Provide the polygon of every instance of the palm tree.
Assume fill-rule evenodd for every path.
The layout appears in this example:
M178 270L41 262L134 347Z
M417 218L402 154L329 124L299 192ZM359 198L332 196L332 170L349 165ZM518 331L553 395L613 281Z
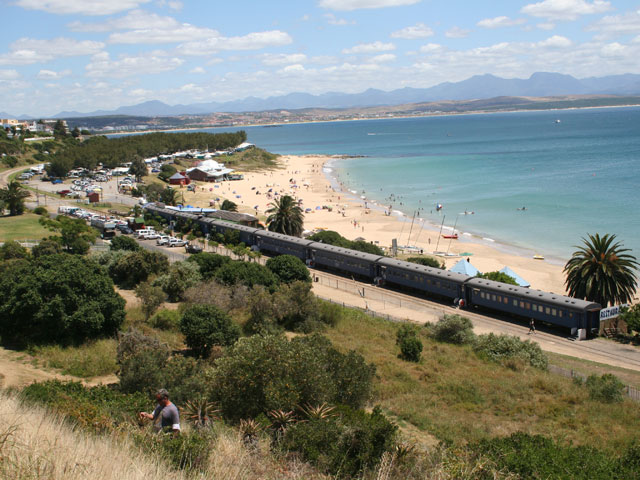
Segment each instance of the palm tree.
M160 200L167 205L173 206L177 205L180 199L180 191L167 187L160 192Z
M273 207L266 211L268 215L267 222L268 230L288 235L297 236L301 236L303 229L304 216L301 208L299 207L291 196L285 195L279 199L275 199L273 203Z
M8 208L10 216L21 215L25 209L24 200L30 196L30 193L20 185L20 183L14 180L9 183L6 187L0 190L0 199L4 204L4 208Z
M588 234L589 240L583 238L584 246L578 248L564 267L567 276L565 281L569 294L574 297L596 302L604 307L618 303L626 303L632 300L635 291L637 279L634 270L640 266L635 257L626 253L629 249L621 248L621 242L614 242L616 235L607 234L601 237L598 233L594 235Z
M225 199L222 203L219 210L223 210L233 212L237 212L238 210L237 204L227 199Z

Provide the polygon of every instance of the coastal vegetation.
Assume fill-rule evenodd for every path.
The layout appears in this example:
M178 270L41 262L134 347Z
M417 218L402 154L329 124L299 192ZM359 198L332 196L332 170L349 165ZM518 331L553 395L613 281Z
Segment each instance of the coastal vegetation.
M622 243L615 241L617 235L607 234L601 236L597 233L593 235L589 234L587 239L583 238L583 246L579 247L566 264L564 268L566 275L565 283L570 296L599 303L603 307L630 302L635 294L637 279L634 269L637 269L640 265L634 256L628 253L630 250L622 247Z
M481 278L512 285L519 285L514 278L503 272L497 271L491 272L479 273L475 276Z
M14 180L9 182L7 186L0 189L0 213L2 213L5 209L9 211L9 216L15 216L23 214L25 210L25 199L30 196L30 192L23 188L21 184L17 181Z
M385 252L378 246L363 240L348 240L337 232L329 230L324 230L313 234L309 237L309 240L320 242L344 248L360 251L371 254L383 256Z
M302 210L291 196L285 195L280 198L275 198L272 203L272 207L266 211L267 216L267 227L270 231L298 237L302 236L304 221L304 215Z

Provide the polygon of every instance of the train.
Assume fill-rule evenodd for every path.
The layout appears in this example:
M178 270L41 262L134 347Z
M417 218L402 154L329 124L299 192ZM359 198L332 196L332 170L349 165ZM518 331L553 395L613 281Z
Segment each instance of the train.
M270 256L286 254L295 256L303 261L311 268L323 270L365 281L387 288L422 297L451 302L463 309L485 310L497 312L556 326L570 331L570 335L583 339L599 332L601 304L544 291L521 287L421 265L392 258L339 247L201 215L177 210L154 204L146 204L144 209L169 221L189 221L200 226L204 234L224 233L229 230L237 232L240 241L254 249Z

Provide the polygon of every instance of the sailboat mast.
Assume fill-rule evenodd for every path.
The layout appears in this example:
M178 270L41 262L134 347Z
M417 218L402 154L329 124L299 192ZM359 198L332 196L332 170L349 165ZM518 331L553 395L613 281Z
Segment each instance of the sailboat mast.
M447 250L446 255L448 255L450 246L453 239L453 235L455 235L457 223L459 216L457 216L455 222L454 221L454 226L452 234L452 238L450 238L449 244Z
M416 213L415 209L414 211L412 221L410 229L409 234L407 241L407 246L410 246L410 238L412 231L415 219Z
M440 231L438 237L436 248L434 253L438 252L438 248L440 239L442 232L443 225L446 217L446 215L443 215L443 219L441 225Z

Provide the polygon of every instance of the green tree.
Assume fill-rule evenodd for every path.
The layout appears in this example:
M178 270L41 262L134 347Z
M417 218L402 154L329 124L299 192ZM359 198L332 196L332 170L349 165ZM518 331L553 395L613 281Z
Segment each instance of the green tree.
M614 242L617 236L608 234L601 237L598 233L594 235L589 234L587 239L583 239L584 245L575 252L564 267L566 278L565 282L570 296L598 303L603 307L619 303L627 303L632 300L635 292L637 279L634 270L640 266L635 257L627 253L630 249L622 248L621 242Z
M77 126L72 130L71 134L73 138L77 138L81 136L81 134L80 130Z
M302 210L291 196L286 195L278 199L274 199L273 203L273 207L267 210L267 225L269 230L280 233L299 237L303 232L304 216Z
M277 275L281 282L285 283L289 283L296 281L310 282L311 280L309 271L303 261L296 257L291 255L281 255L267 260L266 265L273 273Z
M201 252L201 253L190 255L186 262L192 262L198 265L200 273L205 280L211 279L215 274L217 270L225 264L231 261L229 257L207 252Z
M32 248L32 256L37 257L48 255L53 255L57 254L62 253L62 246L59 237L50 237L40 241L39 243Z
M164 302L165 298L165 294L161 287L153 286L148 282L142 282L136 287L135 292L136 297L140 300L143 313L147 321Z
M177 174L177 169L172 165L167 164L163 164L160 169L161 170L159 174L158 173L158 178L166 182L168 182L169 178L175 174L176 172Z
M207 357L214 345L223 346L233 345L238 339L240 335L240 329L238 325L234 323L229 315L213 305L192 305L185 310L181 320L180 327L181 331L185 336L185 340L188 347L197 355L201 357Z
M177 302L182 300L186 290L200 282L202 279L198 265L191 262L176 262L171 265L166 273L160 276L153 282L154 286L160 287L164 292L170 302Z
M517 286L518 284L514 278L510 276L503 272L497 271L492 271L494 272L478 273L476 277L490 280L503 283Z
M434 257L427 256L423 257L411 257L407 258L408 262L422 265L443 270L445 269L445 264L441 261Z
M123 322L125 315L125 302L114 290L113 283L101 266L89 259L67 254L45 256L29 260L17 260L0 265L0 291L4 292L0 299L0 335L3 341L19 345L34 344L81 342L93 338L114 335Z
M95 229L87 225L85 221L81 219L76 219L65 216L59 216L54 219L40 217L39 222L48 229L60 233L61 237L61 243L65 250L70 253L83 255L88 252L90 245L94 243L98 233Z
M129 169L129 173L135 176L136 182L140 182L143 177L148 175L148 169L146 164L144 160L139 157L133 158L133 160Z
M119 250L132 251L139 251L142 247L132 238L121 235L117 236L111 240L110 250L115 251Z
M629 308L625 308L618 318L626 323L628 332L630 333L634 331L638 334L640 333L640 304L635 304Z
M238 208L237 204L227 199L225 199L222 203L220 207L220 210L230 211L233 212L237 212Z
M396 333L396 344L399 345L401 352L400 357L408 361L419 362L421 357L421 353L423 349L423 345L421 341L417 336L417 328L415 325L405 324L400 327Z
M8 209L10 217L23 214L25 210L25 199L30 196L30 192L23 188L18 181L15 180L8 183L8 185L0 190L0 201L4 204L4 208Z
M180 201L181 195L179 191L175 189L167 187L163 189L160 193L159 200L163 203L167 205L173 206L177 205Z
M29 258L29 251L19 243L15 241L8 241L3 244L0 248L0 260L6 260L22 258Z
M278 284L278 278L266 267L256 263L249 263L241 261L230 261L221 266L215 273L215 278L222 283L229 286L240 284L249 287L256 285L264 285L269 291L274 291Z
M54 137L58 139L65 138L67 135L67 129L63 121L61 120L57 120L55 124L53 129Z
M109 265L109 274L115 283L124 288L132 288L141 282L146 281L151 275L159 275L165 273L168 269L169 264L167 256L159 252L152 252L145 249L128 253L120 257L116 258L114 262Z

